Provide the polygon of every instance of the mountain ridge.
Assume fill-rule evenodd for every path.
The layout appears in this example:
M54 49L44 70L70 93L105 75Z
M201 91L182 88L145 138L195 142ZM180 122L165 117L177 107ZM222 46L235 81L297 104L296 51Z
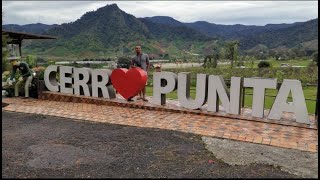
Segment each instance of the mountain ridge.
M35 42L27 47L30 52L43 54L47 53L59 56L64 56L70 54L77 54L81 55L98 53L103 54L111 54L109 53L124 54L131 53L134 44L143 44L145 50L154 53L177 53L183 51L192 51L206 54L207 50L218 40L222 45L224 41L233 40L240 40L240 50L244 52L262 44L268 48L275 48L283 46L293 47L297 47L302 44L313 45L318 43L312 41L318 38L318 32L316 27L318 24L318 18L303 22L297 22L290 24L269 24L262 26L251 25L249 26L240 24L232 25L220 25L203 21L197 21L193 23L185 23L178 21L171 17L167 16L156 16L152 17L138 18L121 10L116 4L111 4L100 8L95 11L91 11L87 12L74 22L50 25L39 23L20 26L11 24L1 26L4 29L11 30L34 31L32 33L37 33L58 36L57 40L53 41Z

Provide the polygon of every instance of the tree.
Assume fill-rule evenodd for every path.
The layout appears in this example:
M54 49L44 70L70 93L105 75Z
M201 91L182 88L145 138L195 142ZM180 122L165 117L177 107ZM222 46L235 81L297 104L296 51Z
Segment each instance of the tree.
M7 47L7 43L9 40L8 36L7 35L2 33L2 73L7 70L8 70L9 65L7 59L8 51ZM2 23L3 25L3 21L4 13L2 10Z
M245 56L240 56L238 57L239 61L237 64L237 66L244 66Z
M8 64L7 57L8 53L7 46L7 39L8 41L7 35L2 34L2 73L8 69Z
M220 57L220 52L217 46L215 45L213 48L212 55L208 55L205 57L203 67L208 68L206 67L211 67L216 68L217 66L218 61Z
M125 57L120 57L117 62L117 68L125 68L129 69L130 68L131 60L129 58Z
M250 64L250 68L253 68L254 66L254 61L257 60L253 57L255 56L250 56L249 58Z
M213 62L215 61L212 62L212 60L213 58L214 60L213 55L207 55L204 60L204 62L203 67L207 68L211 67L216 68L217 65Z
M226 58L226 49L222 47L222 49L221 47L219 53L220 59L222 59L222 60Z
M183 62L187 62L187 59L185 54L183 54L183 59L182 57L183 61Z
M30 68L34 68L36 66L37 62L37 58L33 57L35 56L29 55L26 57L26 62L29 66Z
M227 51L227 55L226 55L229 60L230 60L231 64L231 68L233 68L233 64L236 63L237 63L238 50L239 42L240 41L229 41L228 43L227 41L226 47Z
M297 54L291 49L290 48L287 52L288 58L291 59L295 59L297 56Z
M296 55L297 57L301 57L305 56L305 52L303 46L300 44L296 46L297 47L292 48L292 50Z
M169 58L169 54L167 52L164 56L164 59L168 60Z
M269 49L269 56L275 57L276 59L277 55L277 52L275 50L271 49L270 51Z

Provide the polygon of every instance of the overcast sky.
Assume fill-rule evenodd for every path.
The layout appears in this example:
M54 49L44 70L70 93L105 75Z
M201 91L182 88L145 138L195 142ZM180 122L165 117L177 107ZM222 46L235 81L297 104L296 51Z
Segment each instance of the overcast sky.
M4 24L20 24L20 25L33 23L58 24L72 22L80 18L85 12L95 10L106 5L115 3L124 11L137 17L170 16L181 22L207 21L212 23L223 24L234 24L257 25L300 22L306 21L311 19L318 18L318 1L2 1L4 16Z

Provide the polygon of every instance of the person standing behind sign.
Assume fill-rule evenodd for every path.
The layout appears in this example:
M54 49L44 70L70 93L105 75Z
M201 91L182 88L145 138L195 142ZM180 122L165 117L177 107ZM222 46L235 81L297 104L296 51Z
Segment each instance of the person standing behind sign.
M21 73L21 75L17 83L16 83L14 88L16 97L19 96L19 87L21 83L25 82L25 98L28 98L29 96L29 87L31 83L33 78L32 73L27 63L18 61L19 58L20 60L20 57L14 57L12 56L7 59L9 59L12 66L12 71L9 82L9 85L12 85L13 81L13 79L15 76L16 70L19 69Z
M136 55L132 57L131 62L130 68L136 67L140 67L142 69L147 73L148 73L150 66L149 60L149 56L147 54L143 53L142 52L141 46L136 46L135 49ZM139 94L138 100L141 99L144 101L148 101L145 97L145 86L142 91ZM147 86L147 83L146 84Z

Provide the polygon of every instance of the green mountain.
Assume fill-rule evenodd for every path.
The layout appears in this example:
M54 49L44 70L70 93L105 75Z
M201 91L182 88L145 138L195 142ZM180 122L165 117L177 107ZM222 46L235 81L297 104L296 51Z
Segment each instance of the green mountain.
M101 8L95 11L88 12L75 22L63 24L57 27L52 28L43 34L59 37L55 40L39 42L34 41L31 45L27 46L26 50L30 53L45 55L46 54L56 56L66 57L75 55L79 57L105 56L109 55L118 56L134 54L133 49L136 44L141 44L145 52L159 54L172 53L172 49L181 50L189 50L187 48L191 47L193 43L202 42L210 42L212 39L190 28L186 27L173 28L169 26L157 24L147 20L135 18L134 16L126 13L118 8L117 4L113 4Z
M318 39L318 19L314 19L303 23L299 23L293 26L288 27L275 30L271 30L244 37L238 39L242 42L242 47L245 49L250 48L256 45L257 45L257 43L266 45L269 48L275 48L281 46L285 46L289 48L291 48L298 45L298 44L303 43L309 41Z
M239 40L241 43L240 48L243 50L248 50L262 44L270 48L275 48L281 46L285 46L291 48L305 42L318 39L318 19L314 19L306 22L298 22L290 24L268 24L264 26L248 26L239 24L233 25L223 25L219 24L209 23L205 21L199 21L192 23L183 23L176 20L170 17L162 16L154 16L156 17L144 18L157 23L174 27L178 27L185 26L189 27L210 37L219 38L225 40Z
M256 54L262 52L281 53L290 51L301 56L311 54L318 50L318 19L311 20L306 22L300 22L289 24L270 24L263 26L248 26L239 24L233 25L223 25L199 21L192 23L184 23L167 16L159 16L143 18L137 18L119 9L115 3L84 14L81 18L73 22L58 25L31 24L22 26L16 25L2 25L3 29L42 34L59 37L57 40L38 40L30 42L24 42L23 50L25 54L34 54L44 56L69 57L77 58L98 57L106 57L132 55L134 46L138 44L142 45L143 51L156 56L168 56L182 59L187 54L199 54L204 55L211 54L213 47L219 46L221 47L229 40L239 40L240 44L239 48L241 53Z
M41 48L46 51L46 53L55 55L56 56L68 56L68 54L73 54L89 56L99 53L108 53L114 49L125 48L132 43L139 41L145 41L153 36L151 34L146 26L133 16L121 11L115 4L100 8L96 11L88 12L75 22L63 24L57 27L51 29L44 34L58 37L58 39L54 41L47 41L43 43L35 43L27 48L31 49L35 48L35 52L37 52L37 48Z
M183 23L174 19L174 18L167 16L154 16L152 17L148 17L142 18L140 19L145 19L153 22L158 24L167 25L174 27L185 26L185 23Z
M50 29L59 26L59 25L55 24L51 25L48 25L40 23L35 23L37 24L29 24L23 25L11 24L7 24L2 26L4 30L5 29L11 31L23 32L37 34L42 34L48 31Z

